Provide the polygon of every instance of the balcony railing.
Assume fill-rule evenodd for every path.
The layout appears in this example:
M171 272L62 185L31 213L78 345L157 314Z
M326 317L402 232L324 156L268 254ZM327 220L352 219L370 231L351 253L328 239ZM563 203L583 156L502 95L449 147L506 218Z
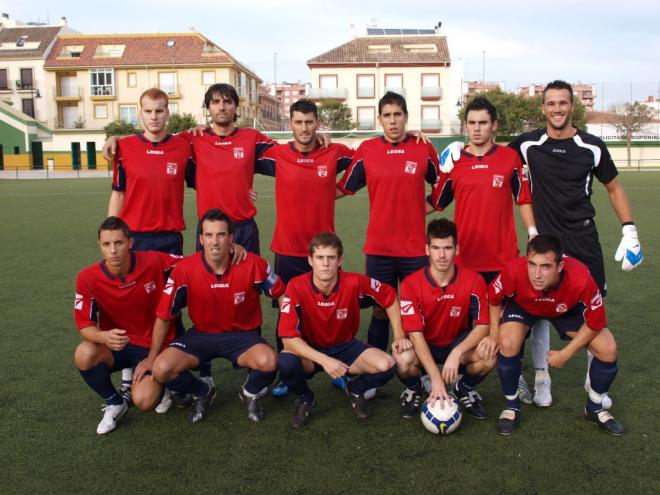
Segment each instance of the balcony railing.
M372 87L358 87L357 90L357 97L360 98L374 98L375 94L375 89Z
M72 99L80 99L82 96L82 88L78 86L63 86L59 87L53 87L53 94L55 98Z
M441 128L441 120L439 119L422 119L421 122L421 129L424 130L440 130Z
M406 97L406 92L405 88L401 87L390 87L386 86L384 90L386 92L393 92L400 95L404 97Z
M373 120L362 120L357 122L357 129L360 130L375 130L375 121Z
M422 87L421 90L421 97L424 98L441 98L442 94L442 88L438 87Z
M347 98L348 92L346 88L310 88L310 99L321 99L323 98L343 100Z

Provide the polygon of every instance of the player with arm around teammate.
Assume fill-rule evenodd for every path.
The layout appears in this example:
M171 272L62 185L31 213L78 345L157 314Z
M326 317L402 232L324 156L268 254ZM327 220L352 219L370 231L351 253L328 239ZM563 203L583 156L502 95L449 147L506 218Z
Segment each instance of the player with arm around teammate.
M111 372L136 365L148 355L157 306L169 271L180 258L155 251L133 252L131 248L133 241L129 228L124 221L116 217L109 217L99 227L98 240L103 260L81 271L77 277L74 320L83 340L77 347L74 354L74 362L84 380L106 403L103 417L97 428L97 434L104 434L114 430L119 420L128 411L128 403L114 387L111 381ZM133 403L142 410L148 410L154 407L162 395L162 385L149 378L133 382ZM164 328L163 343L171 341L174 335L174 324L169 324Z
M202 216L202 233L199 238L204 250L182 260L172 272L160 300L149 354L136 370L136 378L153 369L153 377L161 383L167 383L171 391L193 394L193 404L189 419L193 424L206 418L208 407L216 394L216 388L193 376L189 370L218 357L228 359L235 367L248 368L248 378L239 393L240 400L246 405L249 421L258 422L264 420L264 412L260 400L276 376L276 353L260 334L262 318L259 296L262 291L275 299L283 293L284 285L263 258L251 253L238 266L231 263L232 222L221 210L211 209ZM194 327L176 339L160 354L162 339L169 322L177 317L186 305Z
M356 416L364 420L371 415L364 394L369 389L381 387L395 375L395 360L383 351L355 339L359 326L360 304L368 298L383 308L391 319L394 331L393 355L410 348L410 343L404 336L400 319L398 302L393 288L361 274L345 272L340 269L343 259L343 247L341 241L335 234L325 232L316 235L310 243L308 259L312 272L295 277L289 283L281 303L281 315L278 332L284 343L284 350L278 355L278 370L283 381L298 397L290 425L294 428L304 426L316 404L315 396L306 382L314 373L323 370L332 378L349 377L346 389Z
M576 259L564 255L560 239L552 234L541 234L530 241L527 250L527 255L512 261L489 286L489 297L491 324L491 334L497 334L499 346L497 367L506 404L498 421L498 431L505 436L511 434L520 422L520 402L517 389L517 383L521 365L521 349L529 330L538 319L546 319L554 325L562 339L570 342L561 349L548 351L548 364L559 369L582 348L588 349L594 356L589 372L591 388L584 412L586 419L597 424L612 435L623 435L624 429L603 406L603 400L618 372L616 340L608 329L602 295L587 267Z
M432 386L428 400L432 403L449 399L445 383L453 385L450 393L456 396L463 409L479 420L487 417L481 398L475 388L495 366L496 343L489 333L489 319L485 280L477 273L462 266L457 266L454 261L459 251L456 224L446 219L435 219L429 223L427 230L427 250L429 261L427 266L405 278L400 286L401 312L404 330L413 344L413 348L396 355L397 368L400 379L407 387L402 396L400 412L402 417L411 418L418 414L423 390L420 373L423 368L431 379ZM436 363L444 365L441 373Z

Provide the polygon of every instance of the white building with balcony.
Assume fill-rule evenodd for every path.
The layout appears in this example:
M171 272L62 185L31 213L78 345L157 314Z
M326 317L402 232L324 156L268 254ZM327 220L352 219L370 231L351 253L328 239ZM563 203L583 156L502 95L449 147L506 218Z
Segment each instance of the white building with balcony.
M406 98L409 115L408 125L410 129L420 129L431 134L450 134L452 121L456 118L456 99L450 96L452 80L451 65L446 36L436 34L434 30L369 29L367 36L361 36L307 61L312 73L312 85L309 96L316 101L327 98L344 102L350 109L359 130L380 130L377 118L379 99L388 91L397 92Z

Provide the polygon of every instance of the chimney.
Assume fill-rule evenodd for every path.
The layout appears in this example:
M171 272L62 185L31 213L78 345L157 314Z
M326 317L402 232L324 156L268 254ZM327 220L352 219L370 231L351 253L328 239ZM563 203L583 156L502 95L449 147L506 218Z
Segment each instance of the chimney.
M64 16L62 16L60 21L60 25L65 26L67 26L67 18Z
M655 100L654 96L653 95L649 95L647 99L648 104L649 103L653 103Z

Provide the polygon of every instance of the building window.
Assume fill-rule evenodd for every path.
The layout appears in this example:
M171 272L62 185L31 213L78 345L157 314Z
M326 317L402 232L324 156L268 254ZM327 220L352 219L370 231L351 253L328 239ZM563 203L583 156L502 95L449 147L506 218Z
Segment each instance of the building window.
M130 87L137 87L137 73L133 72L128 72L127 75L127 86Z
M432 105L428 106L422 106L421 111L422 118L421 125L421 130L432 130L439 131L441 126L440 123L440 111L438 105Z
M250 83L250 100L255 101L257 101L257 91L256 80L251 78Z
M323 89L333 89L338 87L338 80L337 75L319 75L319 87Z
M215 71L202 71L202 84L205 85L210 85L215 84L216 80L216 78Z
M96 58L117 58L122 57L125 49L126 45L97 45L94 56Z
M174 102L168 104L168 109L170 114L177 114L178 112L178 103Z
M7 69L0 69L0 90L5 90L9 89L8 86L8 82Z
M357 98L375 98L375 76L372 74L368 75L356 75L357 93Z
M441 97L440 79L440 74L436 73L430 74L422 74L421 79L421 98L438 99Z
M163 91L168 94L177 94L177 76L176 72L162 72L158 74L159 80L159 88Z
M124 122L136 125L138 124L137 109L137 105L120 105L119 110L120 120Z
M394 91L403 89L403 74L386 74L384 78L384 84L386 91Z
M240 74L239 95L239 96L244 97L247 95L247 78L246 74L241 72Z
M83 45L65 45L61 50L58 58L80 58L84 47Z
M20 68L20 89L33 89L33 73L31 68Z
M114 96L114 72L112 68L102 68L100 69L90 69L90 92L91 96Z
M358 130L375 130L375 107L357 107L357 126Z
M33 118L35 117L34 108L34 101L31 97L27 99L22 99L22 109L23 113Z
M107 109L107 105L105 104L96 104L98 105L94 105L94 118L99 119L107 119L108 115Z

